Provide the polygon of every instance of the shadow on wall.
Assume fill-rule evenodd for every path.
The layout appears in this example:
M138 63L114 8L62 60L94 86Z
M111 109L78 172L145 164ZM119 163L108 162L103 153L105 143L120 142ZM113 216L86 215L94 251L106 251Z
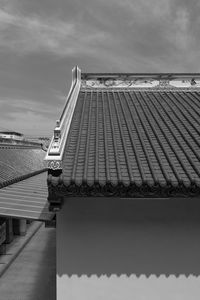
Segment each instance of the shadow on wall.
M55 240L56 238L55 233L55 229L49 228L41 228L38 234L34 237L35 241L32 245L32 251L36 251L34 252L38 254L34 257L33 255L33 261L35 261L35 267L32 271L33 274L35 270L36 275L35 277L34 284L30 285L29 295L28 299L31 300L43 299L54 300L56 299L56 263L55 259L56 253ZM30 258L30 252L29 254L30 249L26 249L28 250L24 252L24 256L26 259L26 255ZM26 298L21 298L16 297L16 299L24 299ZM40 263L38 263L38 258L40 259Z
M167 276L172 275L179 276L200 275L200 200L196 199L141 199L137 200L125 199L101 199L103 198L89 199L82 198L80 199L70 199L66 201L64 206L57 216L57 275L61 276L65 274L69 276L74 275L86 275L88 276L95 275L99 276L104 275L109 276L113 274L119 276L123 274L129 276L133 274L137 276L144 275L148 276L153 275L159 276L163 274Z

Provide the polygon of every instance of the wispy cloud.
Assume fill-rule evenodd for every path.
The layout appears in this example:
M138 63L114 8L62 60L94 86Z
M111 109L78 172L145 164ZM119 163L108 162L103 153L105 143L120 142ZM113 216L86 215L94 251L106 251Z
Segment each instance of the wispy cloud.
M64 104L66 100L67 99L63 96L62 98L58 96L57 95L55 103L48 103L35 101L31 99L8 98L0 98L0 108L1 112L7 113L12 112L12 113L21 112L23 113L30 112L34 113L38 115L47 116L51 117L50 116L60 112L61 114L61 109Z
M54 128L55 123L54 116L56 114L59 116L61 109L59 113L59 105L57 108L53 105L46 103L39 103L33 100L27 99L22 99L0 98L0 110L2 114L0 122L0 125L6 128L14 130L14 129L22 132L29 133L27 132L33 133L39 131L40 132L49 134L50 128Z
M129 0L125 0L123 1L117 1L117 2L119 6L124 7L122 8L130 13L128 14L130 14L134 15L134 19L135 19L140 22L145 23L146 23L158 20L165 18L169 16L171 12L171 0L154 0L148 1L144 0L136 1Z
M76 25L67 21L65 22L55 18L43 18L37 15L26 16L19 12L10 10L0 9L0 47L5 47L20 54L24 54L32 52L47 51L63 56L74 55L82 53L90 53L95 51L94 48L98 46L101 41L105 41L107 37L107 33L98 30L94 28L83 28L78 24Z
M87 0L85 5L79 1L75 1L74 6L77 6L79 12L72 17L63 18L58 14L51 14L51 16L37 14L33 12L28 14L22 13L17 6L7 4L4 8L0 9L0 46L2 50L6 48L19 54L25 54L47 52L52 53L62 58L69 57L81 57L85 55L97 60L105 66L109 63L112 68L119 68L119 71L130 66L142 64L145 67L147 60L151 69L151 64L155 64L155 68L165 60L165 66L169 66L167 59L171 61L170 65L174 66L174 59L179 63L180 52L184 60L189 52L193 47L193 53L198 56L198 52L195 49L200 46L200 43L198 38L199 34L197 30L191 30L191 23L197 23L196 17L191 20L191 12L183 2L182 6L178 1L166 0L153 0L149 1L143 0L138 1L126 0L122 1L118 0L107 0L95 1Z
M55 120L47 118L46 116L42 116L30 111L29 111L25 114L22 112L9 112L6 118L7 119L1 120L0 124L3 128L7 128L11 130L15 130L24 134L29 134L38 135L42 134L51 136L54 128L55 126Z
M172 34L173 39L174 37L174 42L176 43L177 47L179 47L183 49L187 49L189 46L191 49L192 43L192 38L193 38L189 31L190 27L190 17L189 13L186 8L179 8L176 12L176 17L174 21L174 35Z

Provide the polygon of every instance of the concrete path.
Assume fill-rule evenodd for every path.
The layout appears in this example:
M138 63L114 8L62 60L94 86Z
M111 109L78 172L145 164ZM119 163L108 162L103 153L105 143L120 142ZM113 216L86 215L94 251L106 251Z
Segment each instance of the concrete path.
M52 300L56 300L56 246L55 235L56 233L54 228L45 228L44 225L37 232L19 255L5 272L0 279L0 300L41 300L45 299Z
M35 221L28 225L27 226L27 232L24 236L20 235L16 235L13 241L9 244L7 244L5 245L6 249L6 253L0 255L0 276L1 278L3 274L23 249L29 242L34 235L39 230L43 223L38 221Z

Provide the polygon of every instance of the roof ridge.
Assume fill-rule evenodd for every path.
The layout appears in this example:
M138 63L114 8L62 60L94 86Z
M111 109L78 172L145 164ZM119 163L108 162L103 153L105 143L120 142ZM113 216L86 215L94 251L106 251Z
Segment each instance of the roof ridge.
M22 181L29 178L44 172L47 171L47 168L45 168L40 170L39 170L23 175L17 177L13 179L8 180L0 183L0 189L1 189L9 185L16 183L20 181Z

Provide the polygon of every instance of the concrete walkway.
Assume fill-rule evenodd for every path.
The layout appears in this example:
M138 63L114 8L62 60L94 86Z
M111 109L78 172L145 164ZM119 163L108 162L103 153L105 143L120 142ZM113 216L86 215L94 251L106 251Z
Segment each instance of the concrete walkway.
M15 237L13 241L9 244L6 244L6 253L0 255L0 278L7 269L13 261L19 254L28 243L37 231L39 230L43 223L38 221L35 221L28 225L27 226L27 232L24 236L20 235L15 235Z
M41 227L19 255L5 272L0 279L0 299L5 300L41 300L45 299L52 300L56 300L56 243L55 238L56 233L54 228L45 228L43 224Z

